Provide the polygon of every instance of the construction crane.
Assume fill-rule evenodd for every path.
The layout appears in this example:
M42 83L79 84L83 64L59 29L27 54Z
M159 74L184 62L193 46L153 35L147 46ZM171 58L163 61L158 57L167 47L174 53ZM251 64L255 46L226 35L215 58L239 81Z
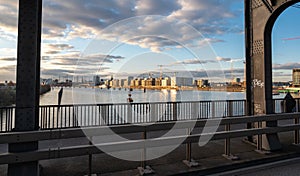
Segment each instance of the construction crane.
M229 61L231 62L231 80L233 83L234 77L234 73L233 64L233 60Z
M165 65L158 65L158 66L160 69L160 78L162 79L163 74L162 69Z

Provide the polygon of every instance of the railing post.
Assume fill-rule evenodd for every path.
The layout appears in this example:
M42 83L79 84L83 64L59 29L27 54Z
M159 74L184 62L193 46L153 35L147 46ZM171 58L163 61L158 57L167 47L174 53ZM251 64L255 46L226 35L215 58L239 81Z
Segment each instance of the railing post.
M192 150L191 147L192 147L191 144L192 143L187 143L186 146L186 161L191 162L192 158L192 157L191 154L192 156L191 151ZM187 129L187 134L190 135L191 131L190 133L190 129Z
M215 110L215 102L213 101L211 101L211 103L212 109L211 107L212 114L212 118L214 118L216 113Z
M280 113L285 113L286 111L286 100L282 100L281 107L282 112Z
M225 141L225 155L226 157L230 156L231 152L230 151L230 138L226 138ZM230 124L226 124L225 127L225 131L230 131Z
M191 111L192 115L191 113L191 119L198 119L199 108L198 103L199 102L192 102L191 105Z
M108 106L110 105L101 105L100 108L101 106L100 110L101 108L101 115L103 122L104 120L104 125L110 125L109 122L109 108ZM86 110L84 107L84 111L83 114L86 114ZM85 122L84 125L86 125Z
M240 159L238 157L233 155L234 154L231 154L230 138L226 138L225 141L225 147L223 156L228 159L231 160L236 160ZM233 115L233 101L228 101L228 117L232 117ZM231 125L229 124L225 124L225 130L226 132L231 130Z
M256 146L257 144L257 149L255 151L261 154L270 154L270 151L264 150L262 146L263 144L263 136L264 135L260 134L258 135L257 136L257 142ZM262 128L263 126L263 122L257 122L257 128Z
M300 141L299 138L300 134L299 136L299 130L295 130L294 133L294 143L295 145L299 145ZM296 99L296 112L299 112L299 99ZM294 122L296 125L299 124L299 117L296 117L294 120Z
M262 149L262 135L259 134L257 138L257 151L261 151ZM257 122L258 124L258 128L261 128L262 126L262 122Z
M228 117L232 117L233 115L233 102L234 101L231 100L227 101L228 105Z
M158 120L158 119L157 104L153 103L150 103L150 118L151 122L157 122Z
M146 146L145 144L141 155L141 165L142 166L138 167L139 173L140 175L144 175L153 174L154 172L154 170L149 166L148 166L146 162L147 158L147 153L146 153L147 151ZM142 131L142 140L143 138L146 143L147 137L146 127L143 133Z
M294 133L294 143L295 145L299 145L299 141L300 143L299 138L299 130L295 130ZM296 117L294 120L294 121L296 125L299 124L299 117Z
M173 102L175 103L172 103L173 107L173 121L177 121L177 106L178 106L177 102Z
M88 160L88 175L91 176L92 174L92 154L89 154L88 157L89 157ZM93 140L93 136L91 136L89 140L89 145L93 145L92 140Z
M224 157L230 160L237 160L240 158L232 154L231 153L230 138L226 138L225 141L225 151L224 149L225 153L224 151L225 154L223 154L223 158ZM225 131L230 131L231 129L231 128L230 124L226 124L225 127Z
M248 107L249 109L249 103L246 99L245 105L244 109L245 107L245 115L247 116L251 116L252 114L250 113ZM254 142L254 136L247 136L245 139L245 141L253 144ZM254 127L254 123L249 123L249 121L246 125L247 130L248 129L252 129Z
M130 103L128 104L127 105L127 122L128 124L132 124L133 123L132 114L132 104Z
M189 141L186 145L186 158L187 159L183 160L183 163L189 167L194 167L199 166L199 162L198 164L193 158L192 160L192 145ZM187 130L187 134L188 136L191 135L191 130L189 127Z
M273 112L276 113L276 100L273 99Z
M300 112L300 106L299 102L300 104L300 99L297 99L296 103L297 101L297 112Z

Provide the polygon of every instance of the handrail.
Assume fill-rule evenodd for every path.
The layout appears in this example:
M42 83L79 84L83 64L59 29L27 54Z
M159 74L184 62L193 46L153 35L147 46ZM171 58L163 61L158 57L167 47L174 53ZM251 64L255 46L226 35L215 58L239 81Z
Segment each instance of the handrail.
M118 134L124 134L144 132L160 131L172 128L176 123L178 129L182 129L189 128L194 125L195 128L200 127L204 127L207 122L210 122L210 124L215 124L219 121L219 125L250 123L259 122L281 120L285 120L298 118L300 117L300 113L287 113L285 114L275 114L256 116L247 116L231 118L223 118L220 122L220 119L190 120L186 121L168 122L162 122L154 124L147 126L147 124L143 124L143 126L127 125L106 126L94 127L87 127L79 129L64 129L46 130L22 132L12 132L4 133L0 135L0 144L11 143L18 143L36 141L73 138L84 137L88 134L91 136L104 135L108 135L107 130L109 129L113 131Z
M184 141L182 144L199 142L199 137L208 137L213 135L212 140L216 140L241 137L252 135L258 135L276 133L296 130L300 130L300 124L296 124L292 125L287 125L275 127L269 127L237 130L203 134L195 134L179 136L174 136L144 140L144 139L135 140L124 142L117 142L119 141L92 145L84 145L67 147L48 149L41 149L36 151L21 153L6 153L0 154L0 164L6 164L26 162L40 160L79 156L90 154L96 154L106 152L122 151L125 149L142 149L145 147L155 147L168 146L173 144L177 144L178 140ZM72 130L64 129L65 130L45 131L23 132L17 132L0 135L1 143L5 142L18 142L33 141L28 139L30 135L36 135L30 137L36 140L67 139L65 138L82 137L82 135L78 133L74 134ZM221 123L222 125L227 124L241 123L265 121L271 119L283 120L290 119L299 118L300 113L294 113L290 114L284 114L276 115L278 114L250 117L245 117L239 118L225 119ZM160 124L155 127L135 127L140 130L131 130L127 127L115 127L118 128L125 128L130 132L142 130L161 130L161 128L157 128ZM122 130L118 132L126 133ZM212 121L216 119L208 119ZM101 129L104 127L100 127L97 129ZM43 136L47 134L50 136ZM99 150L100 147L103 151ZM201 121L199 123L203 125ZM74 130L78 132L80 130Z
M133 103L87 104L48 105L40 105L39 124L41 130L71 128L88 127L93 126L125 124L129 123L129 121L133 123L147 123L157 121L189 120L195 118L203 118L203 119L227 116L236 117L246 115L246 100L211 100L197 101L155 102ZM8 132L13 130L14 126L14 116L16 107L11 106L9 107L4 107L0 108L0 132ZM285 99L274 99L274 112L279 113L284 112L284 108L281 107L281 102ZM198 117L192 117L193 109L197 108ZM297 105L296 111L300 110L299 101L300 99L296 99Z
M208 102L206 103L213 102L244 102L247 100L241 99L237 100L210 100L192 101L175 101L157 102L143 102L121 103L104 103L86 104L74 104L56 105L40 105L40 107L60 107L77 106L104 106L121 105L131 105L148 104L165 104L182 103L203 103Z
M40 105L40 107L54 107L71 106L88 106L95 105L99 106L104 105L120 105L137 104L149 104L166 103L188 103L205 102L224 102L241 101L247 101L244 99L239 99L237 100L210 100L192 101L176 101L158 102L144 102L134 103L136 102L130 103L104 103L86 104L74 104L56 105ZM0 107L0 109L12 108L16 108L16 106L7 106L3 107ZM273 98L273 100L284 100L284 98ZM300 98L293 98L296 100L300 100Z

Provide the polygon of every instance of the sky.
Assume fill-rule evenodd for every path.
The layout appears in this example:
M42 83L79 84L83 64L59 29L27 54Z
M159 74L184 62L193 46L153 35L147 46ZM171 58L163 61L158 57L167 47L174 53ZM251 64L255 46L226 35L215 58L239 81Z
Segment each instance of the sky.
M234 77L244 78L244 62L245 58L244 39L244 5L242 0L150 0L70 0L66 1L56 0L43 0L42 50L41 74L43 78L79 78L83 77L90 78L94 75L99 75L103 78L114 76L116 78L124 78L128 76L151 75L158 75L162 73L169 76L178 75L190 76L196 79L208 79L212 81L227 81ZM300 21L294 19L299 16L300 9L291 6L280 16L275 25L273 31L273 81L291 81L291 68L300 68L299 56L297 52L300 45ZM17 42L18 0L0 1L0 82L6 80L15 80L16 68Z

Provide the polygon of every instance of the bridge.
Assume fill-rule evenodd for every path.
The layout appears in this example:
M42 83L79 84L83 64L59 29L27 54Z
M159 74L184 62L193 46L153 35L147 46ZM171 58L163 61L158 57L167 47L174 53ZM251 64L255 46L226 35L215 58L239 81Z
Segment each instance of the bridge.
M177 105L169 104L172 110L170 118L158 123L150 124L141 122L145 125L132 125L128 124L116 125L114 121L111 126L85 127L83 131L88 131L88 137L96 136L100 134L104 135L108 128L116 131L120 134L127 133L143 133L142 138L127 142L116 141L94 145L74 146L64 148L43 150L39 149L39 141L83 137L82 129L50 129L55 127L63 127L61 123L56 122L46 123L50 118L46 114L56 114L56 118L60 115L67 119L68 114L79 114L72 111L83 112L75 108L63 107L39 107L39 93L41 41L42 0L19 0L19 20L17 66L17 83L16 108L5 109L9 112L14 112L11 125L14 131L1 134L0 139L1 143L8 144L8 152L0 154L0 164L8 164L8 175L39 175L39 161L44 160L65 157L89 155L105 151L114 152L128 147L141 150L142 161L141 170L148 171L146 165L147 154L146 147L153 147L174 145L178 139L182 141L182 145L186 145L186 164L190 166L197 165L192 161L191 143L197 143L202 137L214 140L225 139L225 155L233 160L230 150L230 138L256 135L257 151L275 151L283 149L277 133L288 131L294 131L295 144L299 144L299 113L275 115L275 107L272 95L272 71L271 32L277 17L286 9L300 0L245 0L245 22L246 56L247 98L244 109L244 117L226 118L221 121L220 118L198 119L198 113L191 112L193 118L180 121L176 119ZM187 130L186 135L175 135L162 138L147 139L148 132L167 129L173 127ZM219 131L214 134L209 133L195 134L188 128L195 123L195 127L204 128L206 123L219 124L226 126L225 131ZM248 123L248 129L230 130L231 124ZM278 121L288 119L296 121L292 124L278 126ZM102 115L109 114L106 106L102 105L100 109ZM155 105L144 105L143 111L148 108L154 112ZM136 109L128 108L129 104L123 107L127 106L125 113L138 111ZM77 125L65 119L65 123ZM175 120L181 125L176 126ZM257 86L257 82L264 83ZM133 122L131 118L127 122ZM191 103L194 107L196 103ZM150 115L150 119L155 118ZM103 150L98 150L99 146Z

